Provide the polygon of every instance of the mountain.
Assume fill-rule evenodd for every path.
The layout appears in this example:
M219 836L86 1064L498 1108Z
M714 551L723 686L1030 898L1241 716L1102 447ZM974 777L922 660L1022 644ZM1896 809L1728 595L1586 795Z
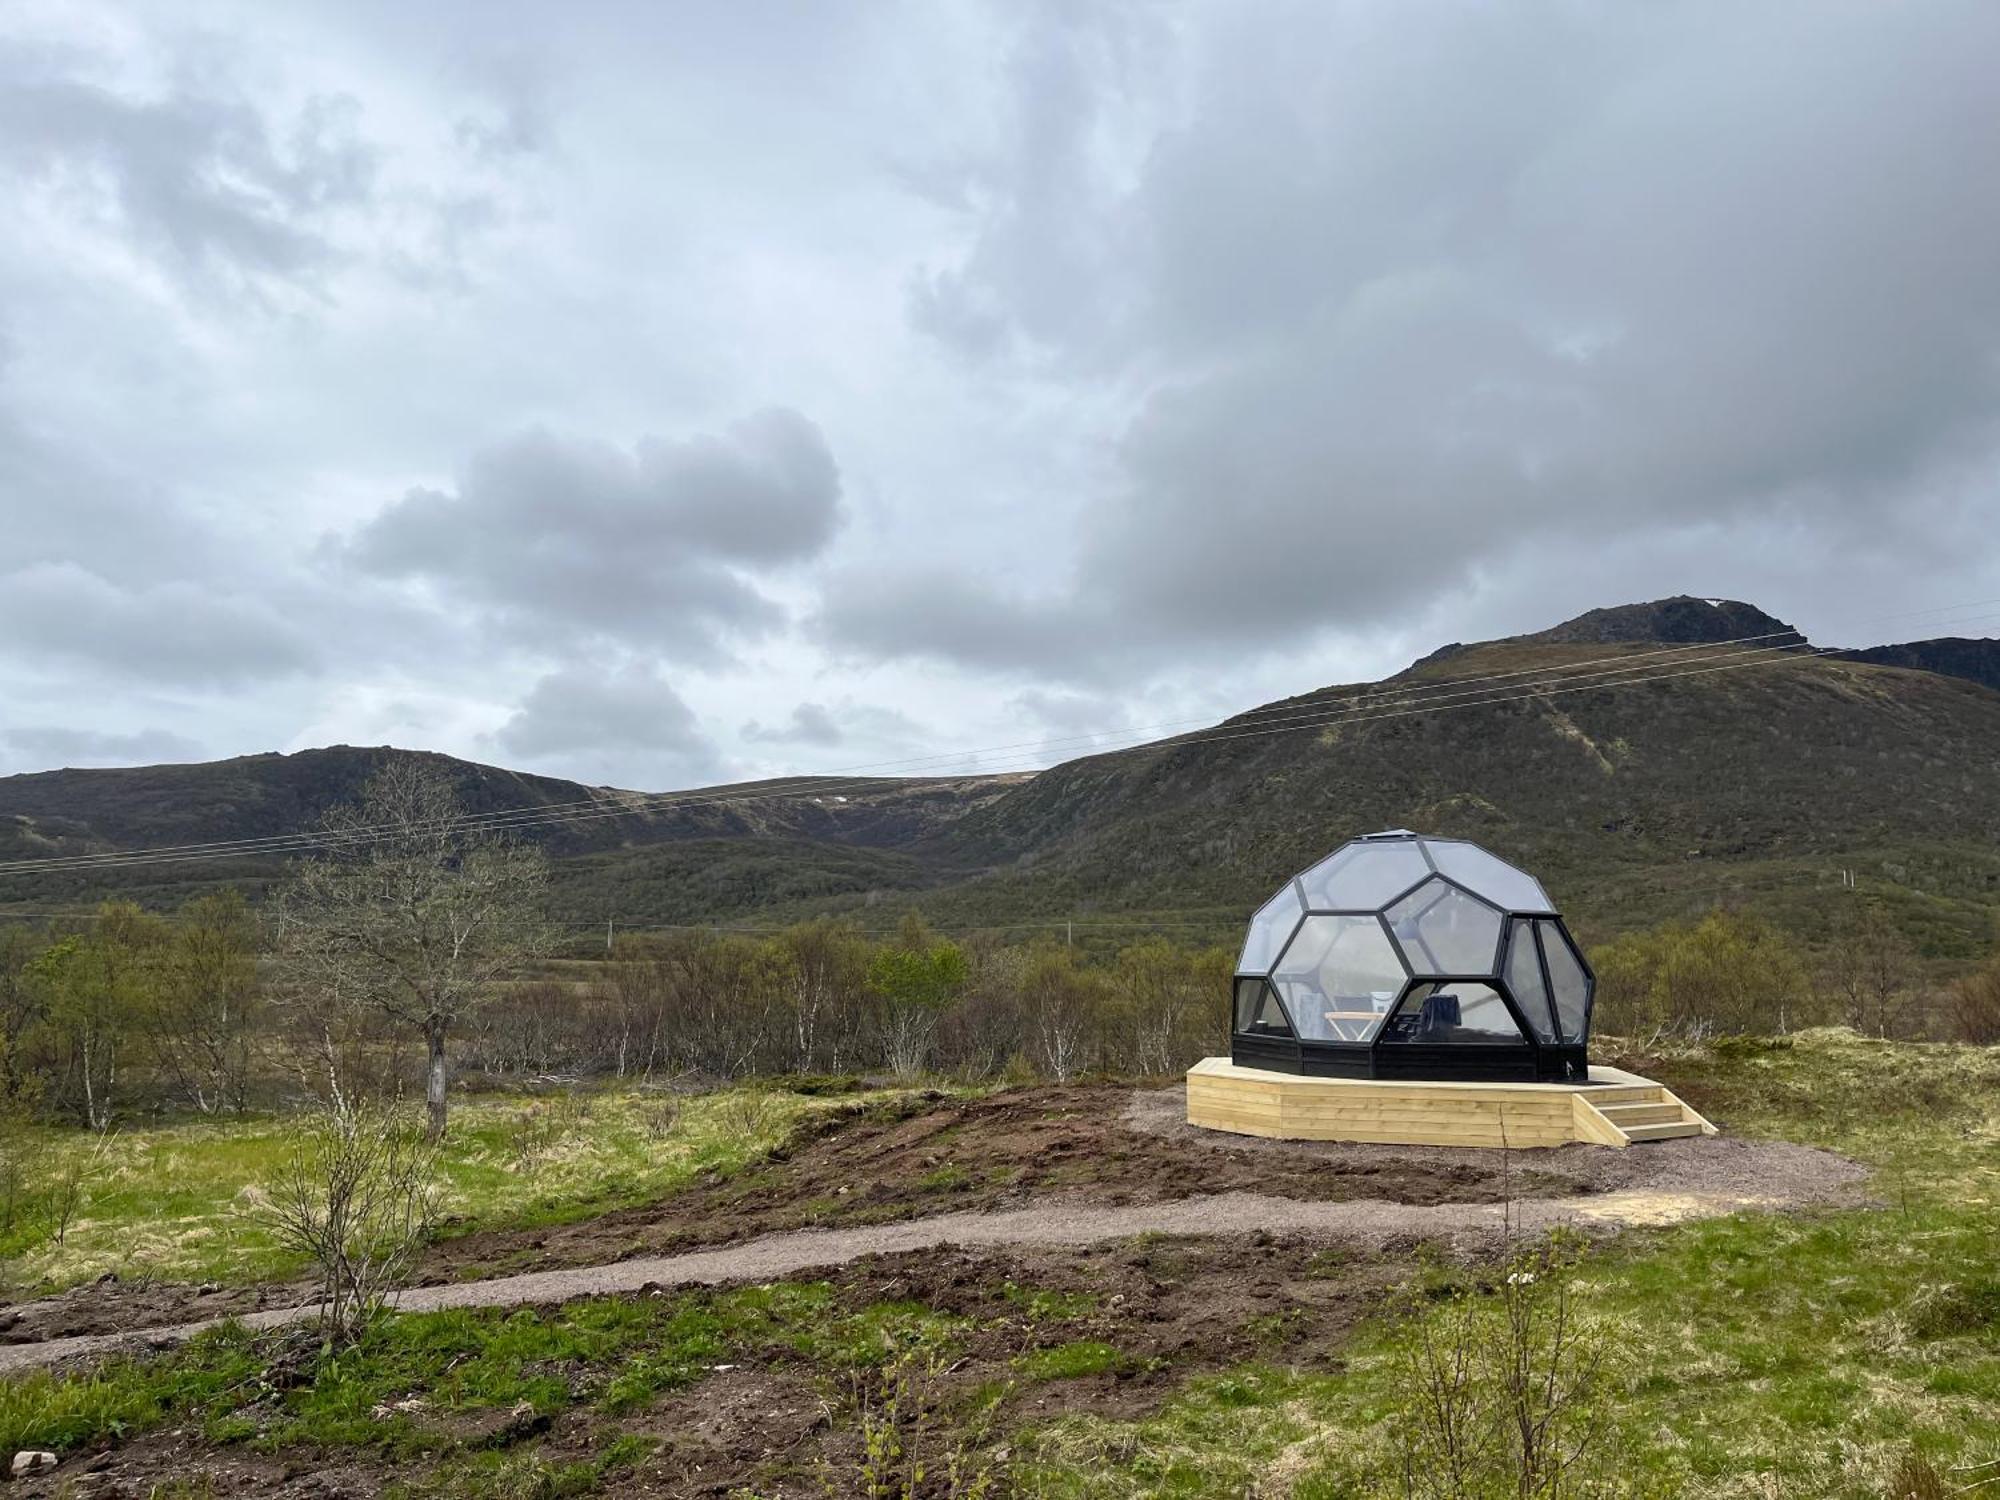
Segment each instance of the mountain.
M1441 649L1383 683L1326 688L1135 750L1085 757L1030 776L872 782L834 796L787 794L800 780L707 789L692 806L646 805L633 794L446 760L474 811L585 806L591 817L532 831L556 854L560 913L576 923L779 920L828 911L882 921L911 906L956 929L1068 919L1126 937L1144 920L1183 936L1233 942L1245 915L1288 875L1356 833L1402 825L1473 838L1537 871L1588 938L1725 903L1754 905L1812 937L1835 931L1863 898L1889 912L1931 954L1970 957L1992 944L2000 898L2000 692L1972 672L2000 643L1934 641L1880 649L1902 656L1767 654L1750 647L1804 642L1785 622L1740 602L1683 597L1593 611L1541 633ZM0 858L299 831L359 786L392 750L339 748L197 765L0 778ZM0 879L0 902L45 907L89 901L116 884L145 900L172 902L196 884L226 880L258 889L283 873L279 859Z
M1843 653L1847 659L1922 670L1960 678L2000 691L2000 640L1947 637L1900 644L1860 649Z
M925 875L896 850L945 828L1024 778L1018 775L901 780L870 778L791 778L699 789L667 798L506 770L428 752L337 746L288 754L266 753L210 763L119 769L70 769L0 778L0 860L95 854L135 848L184 847L309 832L330 808L358 800L367 781L391 758L417 759L444 768L470 814L523 814L522 835L542 843L557 860L565 912L580 902L600 921L605 868L631 865L641 878L637 917L690 913L701 918L855 892L922 887ZM231 883L257 893L284 874L285 857L247 855L104 871L0 872L0 907L67 908L113 893L169 904L190 889Z

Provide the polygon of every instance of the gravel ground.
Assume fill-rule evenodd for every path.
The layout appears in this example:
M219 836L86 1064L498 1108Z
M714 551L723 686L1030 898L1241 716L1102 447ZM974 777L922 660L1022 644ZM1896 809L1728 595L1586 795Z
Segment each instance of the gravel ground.
M1798 1204L1856 1195L1867 1170L1849 1159L1820 1149L1780 1142L1754 1142L1723 1135L1666 1140L1620 1150L1580 1142L1560 1147L1523 1149L1507 1154L1521 1172L1567 1180L1583 1193L1720 1196L1740 1206ZM1164 1137L1189 1150L1267 1153L1281 1157L1319 1156L1350 1170L1365 1165L1387 1170L1402 1166L1435 1171L1468 1168L1491 1175L1501 1154L1490 1148L1405 1146L1357 1143L1285 1141L1209 1130L1187 1124L1185 1087L1177 1086L1133 1093L1125 1111L1125 1124L1137 1131ZM1589 1204L1570 1205L1579 1214L1589 1213Z
M1505 1233L1509 1205L1497 1202L1402 1204L1374 1200L1310 1201L1234 1192L1161 1203L1108 1206L1047 1204L1008 1210L956 1213L885 1225L778 1233L715 1249L412 1289L398 1303L406 1310L558 1303L572 1298L707 1283L773 1280L870 1256L953 1246L1078 1246L1150 1233L1205 1236L1268 1234L1320 1237L1382 1248L1430 1239L1468 1250ZM1582 1146L1518 1153L1539 1168L1584 1174L1595 1189L1585 1196L1520 1198L1511 1205L1514 1226L1532 1230L1564 1222L1599 1231L1756 1209L1858 1201L1865 1167L1831 1153L1793 1145L1701 1136L1618 1151ZM0 1372L118 1350L170 1346L215 1323L214 1319L135 1333L67 1338L0 1348ZM1453 1149L1254 1141L1255 1148L1355 1159L1355 1153L1428 1162L1474 1157L1491 1167L1492 1153ZM1176 1090L1137 1096L1126 1117L1133 1128L1178 1133L1196 1150L1225 1148L1221 1140L1174 1117ZM253 1311L241 1320L254 1327L272 1327L308 1318L310 1306ZM1226 1149L1240 1150L1251 1138L1228 1137Z

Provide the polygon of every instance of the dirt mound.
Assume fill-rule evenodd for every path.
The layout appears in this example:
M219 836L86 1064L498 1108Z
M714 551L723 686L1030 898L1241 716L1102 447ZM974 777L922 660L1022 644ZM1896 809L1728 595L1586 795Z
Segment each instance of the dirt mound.
M706 1181L663 1202L568 1226L470 1234L438 1244L421 1269L426 1282L602 1262L723 1244L792 1228L845 1227L1039 1203L1114 1206L1161 1202L1236 1192L1323 1202L1366 1199L1413 1205L1498 1202L1509 1190L1503 1163L1492 1153L1458 1152L1436 1160L1421 1154L1309 1150L1179 1127L1179 1134L1147 1122L1185 1108L1180 1089L1147 1092L1136 1114L1132 1089L1109 1085L1027 1087L964 1101L933 1095L900 1109L836 1114L762 1166L729 1178ZM1511 1190L1550 1198L1592 1190L1581 1174L1526 1169L1514 1161Z
M1782 1143L1695 1137L1621 1151L1580 1145L1524 1152L1273 1141L1187 1127L1183 1091L1091 1086L1018 1090L974 1100L917 1099L896 1110L855 1109L822 1121L764 1164L731 1178L712 1178L659 1203L558 1227L474 1233L434 1245L421 1268L422 1306L508 1295L539 1301L636 1287L634 1260L659 1260L692 1281L778 1275L925 1244L1079 1244L1139 1232L1308 1234L1386 1249L1427 1237L1469 1250L1502 1230L1504 1201L1519 1225L1566 1222L1606 1229L1763 1207L1858 1200L1865 1168L1834 1154ZM234 1288L97 1283L6 1311L0 1342L21 1345L276 1311L311 1299L303 1284ZM523 1282L487 1288L463 1284L513 1276Z

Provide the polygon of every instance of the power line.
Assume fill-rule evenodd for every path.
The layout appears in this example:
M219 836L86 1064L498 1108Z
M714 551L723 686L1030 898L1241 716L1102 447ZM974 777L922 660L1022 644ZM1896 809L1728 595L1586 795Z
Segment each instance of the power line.
M1251 715L1218 727L1215 732L1110 748L1097 753L1113 755L1255 737L1335 724L1374 722L1466 707L1490 706L1592 689L1630 686L1762 665L1787 656L1811 658L1849 654L1850 647L1809 647L1802 638L1792 645L1756 646L1692 660L1727 663L1686 668L1689 654L1797 633L1780 631L1716 642L1699 642L1630 654L1608 664L1600 657L1482 677L1412 685L1437 695L1411 703L1405 692L1354 694L1340 712L1292 714L1285 718ZM799 780L758 793L712 789L548 805L454 820L454 826L475 830L553 826L651 811L865 791L883 782L917 779L849 776ZM398 836L409 829L377 825L347 830L311 832L193 845L0 862L0 874L79 871L284 853ZM1464 684L1513 678L1536 672L1543 674L1519 691L1466 690ZM1683 659L1635 669L1633 660L1671 654ZM1384 699L1403 705L1372 714L1354 710ZM1968 604L1938 607L1933 613L1975 607ZM1990 616L1974 616L1952 623L1970 623Z
M1607 666L1598 660L1561 664L1551 671L1596 668L1573 678L1544 677L1525 692L1495 695L1483 689L1446 693L1418 704L1365 715L1346 707L1339 711L1296 714L1251 730L1220 726L1216 732L1113 748L1098 753L1114 755L1286 732L1291 729L1407 716L1455 707L1505 702L1598 685L1594 679L1607 676L1625 677L1627 681L1601 684L1615 686L1678 674L1661 670L1684 662L1660 663L1638 670L1621 661ZM0 874L130 867L293 852L403 836L428 825L367 825L353 829L313 831L211 843L0 863ZM608 798L574 805L583 811L561 812L561 804L455 819L450 826L470 830L551 826L652 811L810 796L818 797L871 789L885 778L834 777L816 781L807 779L759 793L717 789L654 796L642 807ZM1794 647L1767 647L1723 654L1726 659L1750 654L1758 659L1738 665L1755 665ZM1485 693L1476 703L1454 701ZM1449 680L1438 687L1457 687Z
M1255 729L1218 732L1103 751L1111 756L1156 748L1172 750L1191 745L1271 735L1333 724L1365 723L1444 711L1452 708L1489 706L1602 687L1610 688L1768 664L1774 656L1760 652L1754 660L1682 671L1648 670L1613 681L1558 681L1557 685L1538 684L1523 692L1506 693L1463 702L1439 702L1369 714L1347 712L1299 716L1298 721ZM251 847L232 844L186 852L156 850L34 860L0 867L0 873L63 872L184 863L282 853L390 838L409 830L390 828L277 836ZM866 789L857 779L804 784L762 793L711 792L686 795L654 806L676 808L824 795ZM630 816L635 809L621 805L556 816L537 815L534 810L506 825L512 829L564 825L605 817ZM1835 654L1832 647L1808 655Z
M1685 663L1663 663L1638 672L1618 664L1587 675L1591 680L1544 680L1519 691L1454 702L1433 702L1371 714L1343 713L1299 715L1295 721L1261 729L1230 730L1115 748L1100 753L1113 755L1255 737L1332 724L1363 723L1421 715L1457 707L1490 706L1598 688L1622 687L1763 665L1796 650L1788 646L1727 655L1753 655L1753 660L1677 671L1661 670ZM366 829L300 833L214 846L188 846L193 853L169 849L39 859L0 865L0 874L133 867L285 853L395 837L412 830L380 824ZM884 778L837 778L819 782L809 781L761 793L718 791L663 795L650 806L667 809L827 795L871 789ZM499 826L526 828L563 825L606 817L629 816L640 810L623 803L565 815L547 815L547 809L523 809L518 813L463 820L456 826L478 829ZM1807 648L1797 654L1807 658L1846 654L1846 648ZM1596 681L1609 673L1620 680Z
M866 763L818 778L795 778L782 787L769 782L762 793L723 788L594 798L448 819L453 829L476 830L544 826L685 807L871 790L861 782L906 781L915 777L862 777L854 773L896 766L910 767L962 760L1031 746L1040 755L1066 744L1080 744L1099 753L1118 753L1157 742L1102 748L1102 735L1081 735L1065 739L1026 741L983 749ZM1567 672L1589 677L1628 674L1634 662L1663 655L1677 656L1791 636L1799 638L1786 646L1756 649L1784 650L1807 644L1795 629L1786 629L1711 642L1689 642L1623 655L1608 665L1601 657L1470 677L1410 683L1383 690L1354 692L1341 699L1343 715L1380 702L1430 704L1468 696L1467 686L1539 674L1543 686ZM426 826L418 824L300 832L137 850L0 862L0 874L32 869L63 870L136 863L142 856L216 853L217 858L288 852L405 835ZM1321 722L1296 712L1309 700L1343 692L1335 687L1236 717L1217 729L1260 723ZM1169 721L1122 730L1117 737L1125 739L1204 719ZM1913 613L1936 613L1979 606L1980 601ZM1202 743L1202 737L1178 736L1157 744ZM1018 774L1032 765L965 775ZM1423 692L1439 695L1428 699L1414 698ZM1837 654L1831 647L1815 654Z
M1104 735L1089 734L860 764L817 777L776 778L796 783L755 793L719 788L586 799L460 817L446 821L456 829L487 829L519 824L535 826L573 809L591 817L633 815L659 808L799 795L866 781L905 781L913 777L862 777L862 772L960 761L1024 748L1042 752L1067 745L1101 747ZM1471 685L1540 674L1550 681L1558 674L1595 669L1583 675L1617 674L1631 670L1631 662L1664 654L1682 655L1798 634L1790 629L1714 642L1693 642L1625 655L1609 665L1600 657L1480 676L1414 683L1379 691L1361 691L1341 700L1343 712L1384 702L1435 702L1413 696L1428 692L1446 698L1462 697ZM125 851L0 862L0 873L24 869L74 867L124 860L139 855L193 854L212 850L248 853L264 851L286 852L303 839L323 847L364 840L378 831L401 835L425 824L398 826L384 825L261 836ZM1300 710L1310 699L1342 692L1336 687L1222 721L1232 729L1252 723L1278 723L1304 717ZM1120 739L1193 723L1214 722L1205 718L1158 722L1117 731ZM989 770L965 775L1014 774ZM1170 742L1194 742L1174 736Z

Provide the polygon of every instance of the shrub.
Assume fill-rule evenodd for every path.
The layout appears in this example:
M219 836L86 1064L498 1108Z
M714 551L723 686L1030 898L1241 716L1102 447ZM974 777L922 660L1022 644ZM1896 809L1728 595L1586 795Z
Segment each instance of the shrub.
M1591 955L1599 983L1593 1025L1598 1032L1642 1037L1675 1034L1699 1038L1716 1033L1783 1032L1806 1020L1812 994L1802 954L1790 939L1762 919L1718 910L1693 923L1672 923L1621 938Z
M1983 969L1962 979L1952 989L1948 1003L1949 1014L1953 1030L1958 1040L1979 1045L2000 1045L2000 956L1996 958Z

